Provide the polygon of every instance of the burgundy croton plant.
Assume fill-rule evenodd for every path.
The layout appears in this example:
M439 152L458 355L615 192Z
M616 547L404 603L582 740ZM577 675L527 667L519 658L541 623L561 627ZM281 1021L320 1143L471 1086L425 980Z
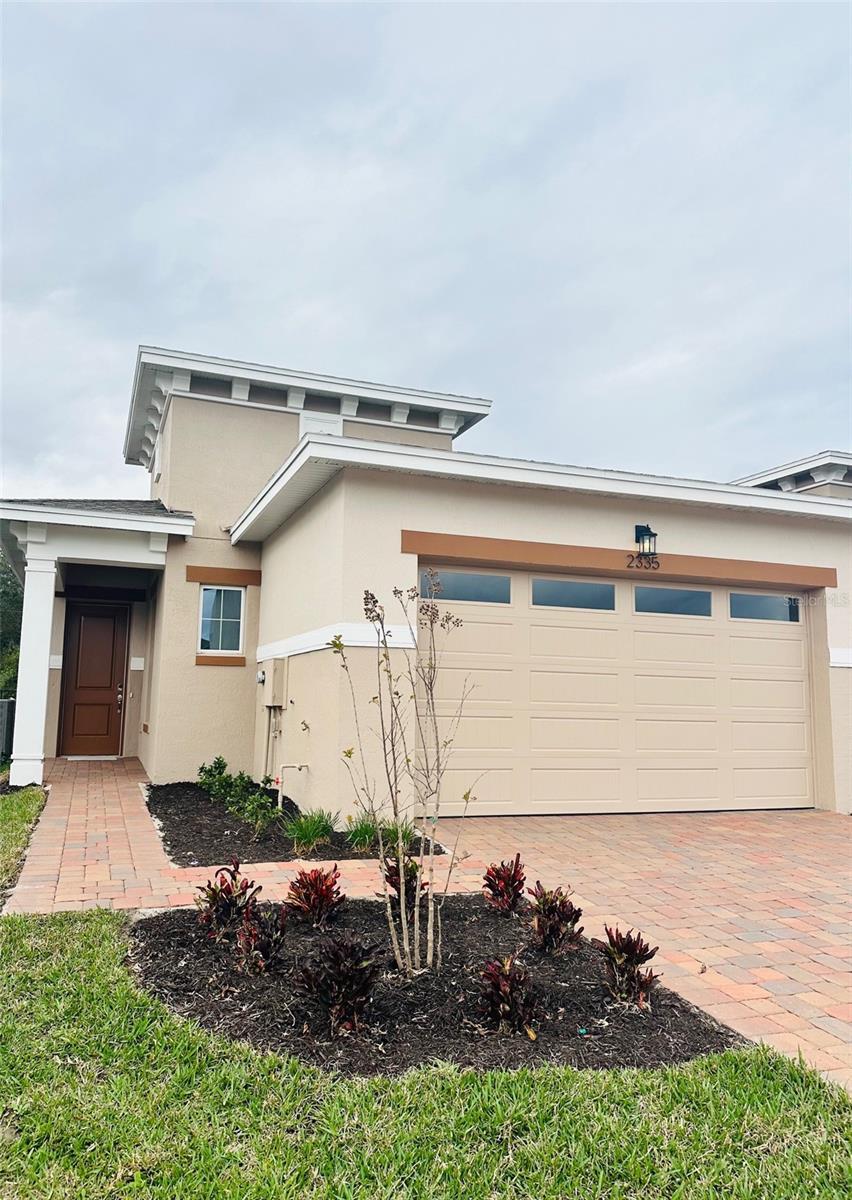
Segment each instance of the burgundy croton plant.
M514 860L502 861L499 865L492 863L485 872L483 883L483 889L487 902L497 911L509 916L516 912L523 899L526 878L523 864L520 860L520 854L516 853Z
M253 913L257 905L257 896L263 888L240 873L240 862L235 857L229 866L220 867L213 879L197 889L202 894L194 899L199 911L199 922L205 927L210 938L217 941L234 934L246 915Z
M290 883L286 904L293 913L311 921L315 927L322 927L335 918L346 898L338 886L340 874L336 862L331 869L325 870L320 867L310 870L301 869L294 880Z

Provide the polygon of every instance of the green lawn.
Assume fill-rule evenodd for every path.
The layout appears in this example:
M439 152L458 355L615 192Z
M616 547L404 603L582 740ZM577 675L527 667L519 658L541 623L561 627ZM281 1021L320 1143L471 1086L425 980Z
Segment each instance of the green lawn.
M0 795L0 895L16 874L29 838L30 832L44 804L44 793L40 788L30 787L21 790Z
M808 1070L764 1050L730 1053L667 1071L588 1073L559 1068L479 1075L436 1066L396 1080L341 1081L286 1060L206 1035L138 992L126 970L123 921L117 914L97 911L48 917L0 918L0 1197L18 1200L158 1197L167 1200L309 1198L381 1200L433 1197L437 1200L563 1200L683 1198L835 1198L844 1192L852 1102Z

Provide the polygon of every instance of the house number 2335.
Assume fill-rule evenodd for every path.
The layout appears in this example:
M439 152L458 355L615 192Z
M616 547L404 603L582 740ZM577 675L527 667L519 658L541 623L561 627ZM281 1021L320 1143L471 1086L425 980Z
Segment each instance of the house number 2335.
M657 570L660 566L660 561L658 555L642 555L629 553L627 556L627 568Z

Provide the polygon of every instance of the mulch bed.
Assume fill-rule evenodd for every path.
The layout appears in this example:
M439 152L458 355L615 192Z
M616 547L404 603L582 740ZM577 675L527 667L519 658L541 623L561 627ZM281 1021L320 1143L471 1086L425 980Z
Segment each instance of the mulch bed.
M275 824L256 838L252 826L230 813L222 801L212 797L194 782L149 785L147 799L148 807L157 824L168 856L176 866L221 865L236 858L245 863L276 862L296 859L316 861L339 861L376 858L377 851L362 852L351 849L344 831L335 833L330 840L309 853L296 855L292 840ZM292 801L285 797L284 808L288 815L300 811ZM421 850L418 838L411 849L416 855ZM436 854L445 852L436 846Z
M676 1063L743 1044L745 1040L661 985L654 990L652 1011L643 1013L614 1004L602 984L601 955L587 942L576 952L548 959L527 948L525 921L496 915L479 896L449 896L443 908L444 969L440 974L426 973L410 981L399 978L393 959L382 904L371 900L347 900L333 929L356 932L389 947L387 969L379 980L365 1025L359 1034L332 1038L322 1009L292 988L293 969L322 935L293 917L287 929L288 952L283 964L264 976L245 976L235 971L230 947L208 941L193 910L177 910L138 920L132 927L131 961L144 987L182 1015L215 1032L349 1075L395 1074L437 1059L473 1068L515 1068L550 1062L585 1068L650 1067ZM524 1035L503 1035L483 1029L476 1007L483 959L523 949L523 959L542 991L542 1011L536 1022L538 1038L534 1043Z

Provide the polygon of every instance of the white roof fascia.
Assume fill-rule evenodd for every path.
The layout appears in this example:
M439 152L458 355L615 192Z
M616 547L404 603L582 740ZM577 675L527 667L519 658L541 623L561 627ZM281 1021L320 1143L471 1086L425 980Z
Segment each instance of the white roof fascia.
M834 463L845 465L852 469L852 453L841 451L823 451L811 456L733 481L737 485L745 485L758 486L807 472L813 468Z
M167 533L176 535L191 536L195 525L195 516L164 514L136 514L116 512L97 512L77 510L71 507L53 508L0 501L0 520L29 521L37 523L119 530L133 532Z
M337 472L349 466L496 484L546 488L644 500L671 501L785 515L798 515L837 520L852 520L852 502L822 497L797 498L795 493L778 493L742 486L535 462L314 434L304 436L293 452L231 527L232 544L246 539L263 540Z
M141 369L148 364L165 369L175 368L199 374L218 374L235 378L247 379L253 382L318 391L322 390L354 394L363 399L387 402L397 398L401 403L406 396L417 406L453 409L466 412L477 409L484 417L491 409L490 399L455 393L443 393L400 386L389 385L297 370L147 346L139 346L136 377Z
M489 414L491 407L491 399L383 384L217 357L142 345L138 349L124 444L124 460L131 460L136 451L131 449L141 427L136 420L138 407L146 400L140 394L145 368L217 375L261 384L330 394L335 396L354 395L366 401L407 404L417 407L458 413L463 419L463 427L468 428Z

